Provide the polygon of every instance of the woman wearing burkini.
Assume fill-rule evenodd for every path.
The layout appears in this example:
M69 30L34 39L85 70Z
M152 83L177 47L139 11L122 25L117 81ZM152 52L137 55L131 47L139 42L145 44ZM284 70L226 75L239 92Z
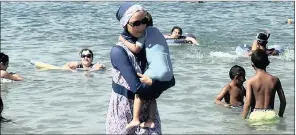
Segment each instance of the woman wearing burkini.
M147 50L146 51L147 62L149 63L148 69L143 73L146 75L155 80L162 81L170 81L173 76L173 72L171 60L169 53L169 48L165 38L160 31L156 28L152 26L152 16L149 16L147 12L145 12L145 17L141 20L134 21L131 19L128 23L129 26L137 28L139 30L146 29L142 36L138 38L137 42L135 44L126 40L120 35L119 39L131 52L135 54L139 53L143 49ZM142 98L141 100L136 93L134 101L133 114L133 119L127 126L127 128L131 128L137 126L152 128L154 128L154 119L156 108L156 101L152 99L149 109L149 119L146 121L140 124L140 110L143 103ZM141 80L142 83L149 85L151 85L151 82ZM140 6L135 6L143 12L145 10ZM131 10L131 13L136 12L136 10ZM134 14L135 17L138 14Z
M148 108L152 100L158 98L163 91L175 85L175 81L174 77L169 81L160 81L152 79L152 85L150 86L141 83L137 73L143 73L147 67L146 53L144 48L139 53L133 54L122 42L118 42L111 50L111 61L113 68L112 86L113 90L111 96L106 122L106 133L109 134L161 134L161 127L159 115L156 106L156 112L154 118L154 128L143 128L138 126L131 128L126 128L127 124L132 120L133 101L136 93L143 100L143 104L141 108L140 115L140 121L143 122L148 120L148 115L149 111ZM130 25L126 25L130 22L134 22L138 20L143 20L145 17L145 13L142 7L138 5L134 5L127 3L121 5L117 12L116 16L120 23L124 28L122 35L125 39L134 44L144 33L146 28L145 24L138 27L133 27ZM150 78L145 75L140 75L142 80L149 80Z

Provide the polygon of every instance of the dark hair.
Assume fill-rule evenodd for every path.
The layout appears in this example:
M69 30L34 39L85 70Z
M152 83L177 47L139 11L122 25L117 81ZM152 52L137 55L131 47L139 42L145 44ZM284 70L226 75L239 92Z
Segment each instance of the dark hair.
M178 29L180 33L181 36L182 34L182 29L180 27L176 26L174 26L171 31L171 33L176 29Z
M236 65L234 65L230 70L229 72L229 76L231 80L233 80L235 76L240 74L245 73L245 69L243 67Z
M93 52L89 49L82 49L79 54L82 55L82 52L85 51L89 51L93 59Z
M3 62L1 63L6 64L9 60L9 56L1 52L0 55L0 62Z
M268 56L266 52L266 51L259 49L258 49L254 51L251 56L251 60L256 68L262 69L265 70L267 66L268 66L270 62L268 58Z
M258 44L259 44L265 48L266 50L266 45L268 42L269 36L270 38L270 33L265 33L267 32L261 33L263 32L259 33L258 32L256 39L257 37L257 40Z
M146 17L148 18L148 22L147 26L153 26L153 20L151 15L148 11Z

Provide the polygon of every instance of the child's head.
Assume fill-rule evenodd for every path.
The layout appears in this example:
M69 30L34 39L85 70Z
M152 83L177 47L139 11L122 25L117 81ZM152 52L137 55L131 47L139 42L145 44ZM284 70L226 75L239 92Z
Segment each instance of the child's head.
M263 32L265 33L258 33L256 37L257 39L258 44L259 44L265 48L266 48L266 44L268 43L268 38L269 40L270 33L269 33Z
M231 80L235 80L237 83L238 84L242 84L245 80L245 74L246 76L245 69L243 67L236 65L235 65L230 69L229 74L229 76Z
M269 65L270 61L269 62L267 53L263 50L260 49L256 50L252 53L251 57L252 65L252 66L259 69L265 70L268 65Z
M9 58L8 55L5 54L1 52L0 55L0 70L6 70L8 67L9 62Z

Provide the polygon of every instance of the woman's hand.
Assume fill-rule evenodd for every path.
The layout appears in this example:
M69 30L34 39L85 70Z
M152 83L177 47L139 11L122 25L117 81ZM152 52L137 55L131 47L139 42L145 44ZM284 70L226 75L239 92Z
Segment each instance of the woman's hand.
M98 63L94 65L94 67L87 71L90 72L95 71L103 69L104 69L107 67L103 64Z
M140 78L140 80L141 82L150 86L152 85L152 79L148 76L143 74L137 73L137 74Z
M97 70L104 69L106 66L104 64L100 64L99 63L95 64L95 69Z

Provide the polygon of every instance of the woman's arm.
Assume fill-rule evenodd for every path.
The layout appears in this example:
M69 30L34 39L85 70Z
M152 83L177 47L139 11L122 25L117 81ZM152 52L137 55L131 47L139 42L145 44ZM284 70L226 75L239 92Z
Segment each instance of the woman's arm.
M103 64L97 63L95 64L94 64L92 69L88 70L90 72L104 69L107 67Z
M138 74L138 75L140 78L141 76L140 81L145 84L144 86L143 84L143 89L140 89L138 92L138 93L142 99L150 100L151 99L155 99L159 97L162 92L174 86L175 84L175 79L173 76L172 79L169 81L163 81L161 82L156 80L152 80L149 76L142 74Z
M138 92L137 91L142 85L139 79L136 75L136 72L130 61L127 53L122 47L118 46L114 46L111 50L110 57L112 66L116 69L119 70L122 75L128 84L130 88L130 90L134 93Z
M75 71L75 70L77 67L79 63L80 62L74 62L76 61L72 62L69 62L64 65L63 66L64 69L69 69L67 70Z
M1 70L0 74L2 79L3 78L4 78L16 81L20 81L24 80L24 78L17 74L11 74L6 71Z

